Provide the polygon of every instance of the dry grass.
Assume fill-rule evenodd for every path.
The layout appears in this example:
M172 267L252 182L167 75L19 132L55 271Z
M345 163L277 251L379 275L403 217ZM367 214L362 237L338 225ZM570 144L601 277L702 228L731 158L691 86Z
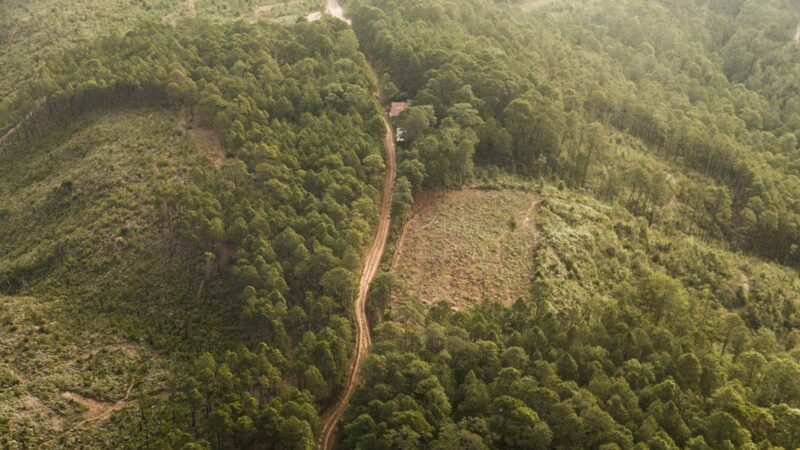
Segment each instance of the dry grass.
M448 300L457 308L463 308L486 299L496 300L509 305L518 298L527 296L534 268L534 247L537 240L536 219L537 196L533 194L514 190L488 191L470 189L444 193L428 193L419 196L409 221L404 228L392 265L396 274L406 282L408 294L417 294L428 305Z
M7 417L12 434L26 428L32 431L28 437L35 448L46 448L46 444L65 434L79 433L83 428L100 426L116 412L132 403L130 396L134 384L142 383L146 390L153 391L164 384L166 375L163 359L145 347L127 342L117 336L96 334L78 330L66 321L46 322L46 317L60 316L60 301L44 301L33 297L0 297L0 398L0 417ZM146 364L148 368L138 378L133 374Z
M191 120L191 113L187 107L183 107L180 111L178 119L175 126L176 130L181 130L187 134L198 151L209 159L209 160L216 168L220 168L225 161L226 153L220 137L214 130L201 128L196 122Z

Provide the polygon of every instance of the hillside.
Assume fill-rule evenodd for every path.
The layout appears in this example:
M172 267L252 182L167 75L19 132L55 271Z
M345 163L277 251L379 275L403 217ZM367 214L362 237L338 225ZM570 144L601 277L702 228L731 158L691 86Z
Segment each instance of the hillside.
M471 291L468 285L450 295L454 302L422 303L436 297L419 293L433 284L408 282L401 267L394 283L381 282L397 300L374 331L374 351L363 368L365 382L356 394L344 426L343 448L393 448L404 444L419 448L548 448L634 448L635 443L664 448L745 448L756 441L791 448L794 437L800 335L797 331L800 281L795 270L708 246L695 239L650 228L621 207L611 207L586 196L547 186L540 192L536 219L539 230L529 292L507 308L498 296L485 295L486 300L466 304L457 297ZM471 223L475 212L466 210L448 216L449 223ZM470 190L457 193L481 205L481 196ZM442 276L450 269L427 266L433 277ZM481 262L472 266L497 271L497 266ZM502 255L517 264L523 260L511 252ZM496 197L519 195L516 191L498 191Z
M179 305L173 300L191 292L192 284L168 250L164 237L153 225L158 188L164 184L186 177L193 167L210 166L209 161L195 151L189 138L176 132L173 125L178 115L165 110L137 109L90 117L61 134L30 148L23 154L6 151L0 154L0 191L5 199L0 216L0 292L13 297L3 297L3 358L5 386L2 415L12 436L26 436L28 444L38 446L62 433L71 439L86 433L79 424L83 417L81 402L67 401L67 395L82 396L100 403L122 400L134 379L142 392L157 392L167 385L167 362L146 342L163 341L170 331L153 326L156 320L179 312Z
M490 229L495 219L480 219L481 198L468 190L446 195L467 197L463 208L454 208L445 195L435 207L444 210L454 235L446 239L436 230L401 237L395 274L382 274L375 298L375 351L364 367L365 379L343 427L345 448L644 448L793 448L799 386L797 267L797 126L793 121L791 76L781 80L781 95L745 77L791 72L797 52L792 38L799 16L786 2L553 2L533 6L527 2L391 2L375 0L354 3L353 26L367 54L394 84L393 97L414 103L396 119L407 139L401 146L398 185L426 200L425 192L474 185L499 189L498 198L521 186L541 193L536 218L538 230L527 293L506 309L501 295L472 295L474 278L487 283L506 266L532 263L517 251L504 250L501 263L471 261L469 252L448 260L453 248L479 246L487 232L475 231L474 221ZM739 36L761 36L759 53L773 56L733 69L730 58L744 51ZM414 231L420 214L400 191L396 210ZM407 247L426 249L415 252L419 268L403 260ZM496 200L492 205L510 217L519 209ZM457 283L447 279L455 270L463 275ZM386 296L400 300L383 308Z
M237 20L255 21L266 20L290 23L318 7L320 3L314 0L264 0L242 1L194 0L100 0L10 0L0 5L0 67L15 68L5 71L0 81L1 109L4 115L10 111L14 114L0 116L0 135L13 124L14 115L22 114L29 96L37 98L47 92L46 78L34 85L30 93L22 88L27 80L37 76L53 58L64 52L110 34L124 34L143 21L174 23L193 18L227 22Z
M8 1L0 5L0 349L0 448L312 449L792 449L800 445L800 50L796 38L800 10L794 2L779 0L510 0L186 1L182 0Z
M31 441L43 445L105 447L116 440L138 449L151 440L174 446L223 438L214 422L234 405L239 413L255 418L281 409L280 420L251 431L248 440L282 426L280 445L308 447L319 431L319 411L343 385L354 328L348 317L356 287L356 271L375 222L384 165L380 155L384 129L373 98L373 84L362 56L355 51L353 33L336 21L288 26L191 22L181 25L143 23L123 37L114 36L70 51L49 63L48 97L2 145L2 191L12 201L3 205L3 239L0 284L10 303L24 311L24 302L53 304L38 309L33 322L43 333L72 331L64 345L101 334L98 350L112 344L128 346L144 358L172 368L170 377L151 379L135 359L114 355L112 379L92 384L56 383L40 394L43 408L55 409L52 427L27 427L26 404L9 403L3 445L15 448ZM106 402L122 402L105 415L116 418L104 429L102 420L81 420L75 402L93 408ZM24 326L25 314L10 316L4 332L10 342L25 341L36 328ZM16 389L24 389L23 375L34 383L62 366L18 368ZM235 399L229 394L240 387L224 380L235 375L262 402L254 407L251 396ZM36 349L42 359L67 359L50 339ZM88 381L107 370L89 361ZM146 410L135 421L127 415L135 404ZM90 431L57 434L75 423ZM197 415L198 397L209 407ZM332 130L348 130L331 140ZM154 50L128 58L144 47ZM225 440L241 437L230 430ZM167 436L176 429L186 433Z

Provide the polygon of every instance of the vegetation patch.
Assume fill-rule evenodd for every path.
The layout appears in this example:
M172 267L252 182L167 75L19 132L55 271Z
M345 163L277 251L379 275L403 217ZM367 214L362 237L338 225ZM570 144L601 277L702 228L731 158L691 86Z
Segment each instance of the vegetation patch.
M65 429L85 429L90 437L77 439L72 433L57 434L54 441L65 448L108 448L123 439L130 448L180 448L191 442L206 448L213 439L216 448L250 448L270 437L277 448L310 448L320 431L319 410L338 395L346 380L354 330L348 318L358 286L356 272L377 215L376 204L384 176L380 141L386 131L373 94L375 88L352 31L342 22L326 18L314 23L300 22L290 26L242 21L234 25L187 21L172 25L148 22L125 34L75 49L49 64L48 101L3 147L0 157L0 190L12 200L1 216L0 283L7 294L60 299L59 314L44 315L42 325L64 319L83 333L107 333L140 345L133 354L147 355L156 349L175 365L170 388L139 391L150 371L121 351L88 351L76 362L88 375L69 375L55 384L55 397L79 419L86 408L60 394L68 391L74 399L119 404L135 392L139 415L124 408L90 427L66 425ZM188 130L175 130L177 107L190 107L202 127L219 135L227 154L222 162L198 150ZM16 447L29 440L29 435L13 433L8 441ZM141 108L141 104L175 107L169 110Z
M792 269L715 248L692 238L655 229L621 207L611 207L580 193L544 184L537 216L540 234L530 294L507 307L497 302L483 302L468 309L452 308L450 304L424 305L407 283L405 289L385 278L374 288L394 290L399 300L374 328L374 348L362 371L364 378L346 415L343 440L346 448L389 448L402 444L417 448L704 448L756 448L773 442L785 448L794 448L800 387L800 343L797 275Z
M112 111L100 117L92 114L26 147L5 147L0 154L0 192L4 200L0 223L0 293L24 292L26 296L0 296L0 427L5 427L0 447L25 442L38 448L53 439L90 439L105 428L112 415L129 404L137 392L160 392L168 383L167 359L133 336L132 330L143 330L148 308L142 294L143 279L153 280L161 274L163 285L174 284L182 278L168 261L163 237L154 226L156 216L154 199L161 183L180 181L191 168L211 165L192 143L171 127L175 112L153 109L138 109L127 111ZM170 303L165 301L158 306L163 313Z
M203 128L196 120L192 120L191 109L187 107L183 107L180 111L175 127L179 132L187 134L191 139L196 149L202 154L207 157L216 168L221 168L226 156L225 150L219 135L215 130L207 128Z
M143 346L132 344L122 337L111 332L97 333L77 327L62 300L45 300L33 297L0 297L0 418L0 446L24 442L38 449L54 438L95 434L113 414L131 403L133 392L161 392L169 376L166 360Z
M322 2L315 0L157 0L73 0L55 4L50 0L10 0L0 4L0 66L14 70L4 70L0 83L0 135L12 127L14 118L28 111L11 107L31 95L37 98L46 94L49 74L46 64L71 49L90 43L96 39L111 34L124 34L143 21L175 23L191 19L222 21L247 20L251 22L266 20L290 23L321 7ZM37 77L40 72L44 72L45 77L32 92L25 92L22 88L26 81ZM14 113L6 115L9 109L14 109Z
M662 449L796 448L800 440L800 157L800 75L796 36L800 10L786 0L717 0L693 3L664 0L348 0L347 22L305 9L320 11L322 0L230 0L5 0L0 5L0 66L8 69L0 88L0 448L311 449L348 408L340 429L343 448ZM416 225L417 262L426 272L403 284L391 272L375 276L369 294L372 339L364 333L358 270L374 228L378 199L391 195L392 221ZM374 99L411 103L393 122L398 139L395 192L381 191L387 167L379 149L385 128ZM458 191L482 176L495 192ZM358 358L353 358L353 299L357 298ZM457 190L433 201L421 192ZM427 206L432 219L414 223ZM409 248L400 240L398 266ZM192 114L175 123L179 107ZM424 236L438 225L439 240ZM444 292L418 292L428 284ZM334 402L336 414L320 414Z
M399 277L406 282L409 292L432 304L447 301L459 307L467 306L488 299L510 304L518 298L526 295L533 273L534 251L537 238L536 217L538 198L535 194L522 191L465 189L460 191L423 193L419 196L412 210L412 215L401 235L392 266Z

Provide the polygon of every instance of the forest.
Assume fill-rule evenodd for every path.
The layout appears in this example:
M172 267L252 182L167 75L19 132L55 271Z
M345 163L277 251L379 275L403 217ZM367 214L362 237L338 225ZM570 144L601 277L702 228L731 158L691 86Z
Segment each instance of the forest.
M122 322L135 337L180 359L190 358L170 399L171 421L152 421L153 431L136 432L131 447L188 444L201 437L217 446L241 446L268 436L276 448L306 448L313 445L319 422L316 404L324 404L341 385L352 345L352 324L348 318L361 254L375 218L378 177L383 167L379 142L383 128L372 94L374 88L352 32L340 23L301 24L291 28L240 24L232 27L199 21L176 28L152 22L55 59L16 100L33 111L9 139L14 152L49 141L55 130L88 114L130 108L188 108L193 124L218 131L227 154L219 169L202 164L152 185L149 231L163 246L158 253L175 271L172 287L136 283L113 287L121 297L137 300L110 305L102 300L110 291L83 292L82 279L58 278L61 262L50 255L54 247L67 254L91 253L92 242L66 235L57 227L34 237L23 228L24 210L11 210L3 215L7 241L29 247L24 253L8 244L0 275L0 290L7 295L24 293L80 292L81 303L66 306L115 319L131 315ZM78 180L61 182L54 207L67 215L92 202L90 187ZM24 427L2 438L7 446L26 435ZM12 194L30 180L21 179L7 187ZM97 444L65 441L64 446ZM173 429L184 430L176 437L170 436Z
M54 6L0 5L0 61L4 64L0 106L0 435L0 448L307 449L319 447L328 411L347 390L357 336L359 280L366 248L373 239L388 161L383 153L385 105L395 100L412 102L392 123L403 131L391 204L392 238L396 242L423 194L464 189L524 191L538 198L531 280L509 307L491 296L465 309L420 298L391 269L392 244L366 298L372 345L336 433L342 449L792 449L800 447L800 75L800 6L784 0L554 0L348 0L341 3L352 25L330 16L309 23L305 15L325 2L196 2L103 0L96 11L82 1L63 14ZM88 406L106 405L108 414L93 416Z
M474 166L548 180L559 188L585 192L598 200L574 198L553 200L554 193L542 194L545 213L557 219L542 245L554 245L560 259L551 262L542 254L527 298L520 298L509 310L492 301L464 313L440 304L428 313L413 296L383 313L373 356L365 363L365 382L347 416L343 441L344 448L789 448L798 446L798 343L796 159L798 149L797 96L798 47L792 38L799 12L783 2L694 2L692 7L664 2L555 2L516 21L510 11L480 2L374 2L354 2L353 25L366 54L376 61L397 98L414 98L414 105L398 118L410 142L402 147L399 169L414 189L456 188L478 172ZM730 277L745 253L770 260L774 291L738 286ZM590 235L609 237L600 243L573 242L564 247L565 230L585 222L596 224ZM591 206L599 200L614 205L613 216L584 213L577 205ZM406 288L388 273L386 286L402 291ZM686 244L689 236L702 244Z

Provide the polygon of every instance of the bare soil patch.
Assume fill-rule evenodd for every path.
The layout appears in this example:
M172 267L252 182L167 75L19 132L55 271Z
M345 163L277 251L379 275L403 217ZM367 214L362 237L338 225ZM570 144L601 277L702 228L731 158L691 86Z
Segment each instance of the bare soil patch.
M182 107L176 125L176 129L180 129L186 132L194 144L195 148L208 158L216 168L221 167L224 162L226 154L219 135L213 130L201 128L191 120L191 112L189 108Z
M190 16L194 17L197 13L196 6L196 0L186 0L186 6L189 12Z
M508 305L518 298L527 296L534 269L534 248L537 240L536 219L537 196L533 194L520 191L487 191L469 189L442 193L425 193L419 196L412 212L412 217L404 228L392 263L393 271L406 282L408 294L417 294L427 305L449 300L457 308L463 308L487 299L496 300Z
M63 419L57 415L53 410L43 403L41 399L29 393L26 393L21 396L21 404L24 410L29 414L31 414L43 424L55 432L61 432L64 427Z
M92 399L75 392L68 391L62 393L62 396L79 404L85 409L82 420L78 423L78 427L97 421L105 420L110 417L112 413L122 408L129 403L126 399L116 402L103 402Z
M535 9L542 8L556 2L556 0L529 0L519 3L518 7L524 11L531 11Z

